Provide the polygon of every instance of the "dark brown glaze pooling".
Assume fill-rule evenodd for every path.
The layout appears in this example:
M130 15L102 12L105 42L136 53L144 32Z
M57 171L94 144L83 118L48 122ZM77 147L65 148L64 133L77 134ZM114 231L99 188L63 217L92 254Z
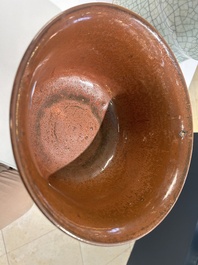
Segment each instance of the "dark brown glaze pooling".
M185 180L190 160L192 145L192 126L191 113L188 95L181 72L172 54L157 32L138 16L122 8L105 4L91 4L66 11L50 23L46 27L31 44L20 66L15 82L15 88L13 92L12 121L16 130L12 129L13 144L16 158L23 180L34 199L49 219L61 228L78 238L93 243L118 243L141 237L153 229L167 214L177 199ZM17 130L18 135L13 134Z
M69 163L79 156L90 144L98 131L102 120L109 103L109 98L107 94L103 93L101 87L85 78L69 74L64 76L62 73L62 76L49 76L44 82L40 81L40 75L34 81L34 89L31 96L30 111L28 118L28 129L31 148L34 154L37 165L43 176L47 179L48 176ZM37 153L40 156L37 158Z

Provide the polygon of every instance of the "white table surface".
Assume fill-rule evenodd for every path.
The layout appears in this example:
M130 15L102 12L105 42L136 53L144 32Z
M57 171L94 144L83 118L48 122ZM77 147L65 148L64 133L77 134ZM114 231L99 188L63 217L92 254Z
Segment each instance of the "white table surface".
M73 1L61 0L0 0L0 34L1 38L0 43L0 98L0 162L16 168L16 166L11 145L9 127L9 110L10 100L13 82L16 71L23 54L31 40L45 23L61 11L76 5L88 2L97 2L99 1L71 0ZM180 65L188 87L189 86L197 65L197 61L191 60L187 60ZM103 2L113 2L110 0L104 0Z

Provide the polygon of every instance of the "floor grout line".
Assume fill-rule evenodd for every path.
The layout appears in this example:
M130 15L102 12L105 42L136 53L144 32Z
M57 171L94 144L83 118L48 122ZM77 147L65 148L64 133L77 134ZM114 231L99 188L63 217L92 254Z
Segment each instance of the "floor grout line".
M80 248L81 257L82 261L82 264L85 265L84 263L83 254L81 242L79 242Z
M9 259L7 254L8 254L5 241L4 237L3 232L4 231L0 230L2 235L3 244L4 244L5 253L8 265L10 265Z
M7 254L7 250L5 241L4 237L3 230L0 230L2 235L3 242L4 246L6 255Z
M104 265L106 265L110 264L112 261L116 259L124 253L130 250L131 247L129 246L128 248L124 250L124 251L113 258L112 260L108 261L109 262ZM122 265L127 265L125 264L119 264Z
M46 233L42 235L37 237L38 238L32 239L33 240L26 242L28 243L25 243L20 246L9 251L7 251L6 245L4 241L4 244L6 251L6 255L18 249L21 249L19 248L26 246L24 245L28 245L28 244L33 242L36 241L36 240L41 238L52 232L56 230L56 228L54 228L54 229L49 231ZM3 235L3 230L2 232L2 237ZM4 240L4 236L3 239Z
M8 256L6 252L6 256L8 264L9 265L10 265L9 257Z

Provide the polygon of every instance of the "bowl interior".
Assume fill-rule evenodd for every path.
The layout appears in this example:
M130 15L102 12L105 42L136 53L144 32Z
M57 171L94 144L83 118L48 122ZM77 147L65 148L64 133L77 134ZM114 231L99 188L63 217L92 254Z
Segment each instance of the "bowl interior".
M64 231L80 239L88 242L102 244L119 243L138 238L152 230L167 214L175 202L183 186L189 165L192 147L192 125L190 104L183 77L173 55L161 37L149 24L134 13L116 6L105 4L88 4L65 11L44 27L29 46L18 69L14 85L11 106L11 133L14 152L17 164L23 180L32 197L48 218Z

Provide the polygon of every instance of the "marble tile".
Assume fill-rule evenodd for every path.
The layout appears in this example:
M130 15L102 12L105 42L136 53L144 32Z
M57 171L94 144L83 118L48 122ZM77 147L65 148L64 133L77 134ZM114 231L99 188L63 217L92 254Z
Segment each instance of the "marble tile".
M7 258L7 256L6 255L2 255L1 257L0 255L0 264L3 265L9 265Z
M24 215L18 219L2 230L7 251L8 252L20 247L45 234L53 230L57 229L41 212L37 207L36 205L32 205L34 206Z
M0 256L4 255L6 253L4 243L2 233L0 229ZM0 264L1 264L1 263L0 262Z
M108 263L104 265L126 265L128 261L129 257L131 253L131 248L129 248L123 252L118 256L114 259Z
M58 230L54 230L36 240L33 241L15 250L8 253L9 264L12 265L63 265L67 264L70 265L83 265L80 247L80 245L78 241L68 236L62 232Z
M130 247L129 243L120 246L108 247L104 247L89 245L84 243L80 243L81 245L82 255L84 264L87 265L105 265L107 264L114 259L119 256L119 255Z

